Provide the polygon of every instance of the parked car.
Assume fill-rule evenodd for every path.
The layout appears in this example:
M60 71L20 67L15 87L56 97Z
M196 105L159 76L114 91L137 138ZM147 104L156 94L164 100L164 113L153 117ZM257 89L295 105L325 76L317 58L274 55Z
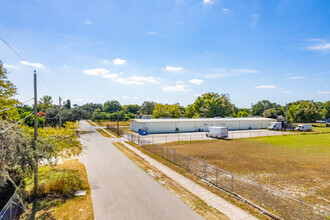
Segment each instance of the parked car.
M310 124L299 124L296 129L296 130L301 131L312 131L312 125Z
M226 127L221 127L211 126L210 125L209 130L206 134L206 137L221 138L227 138L228 136L228 128Z

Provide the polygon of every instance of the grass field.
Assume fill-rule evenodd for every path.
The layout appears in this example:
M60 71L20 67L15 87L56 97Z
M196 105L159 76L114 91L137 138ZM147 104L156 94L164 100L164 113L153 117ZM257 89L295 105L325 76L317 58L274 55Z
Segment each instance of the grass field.
M166 145L180 152L184 153L205 161L218 167L269 186L275 187L286 193L302 199L306 202L313 204L317 204L323 207L329 207L330 195L330 133L313 134L282 136L276 136L246 139L226 140L220 140L172 143Z
M54 167L48 166L39 166L39 183L40 187L38 191L38 199L28 198L27 211L22 215L20 219L34 219L33 214L36 219L85 219L94 219L93 205L91 198L90 186L88 180L85 166L76 159L72 160L65 160L63 164L60 164ZM33 186L33 182L32 178L26 178L27 187L26 185L27 196L31 193ZM86 196L74 197L73 195L76 190L86 190Z

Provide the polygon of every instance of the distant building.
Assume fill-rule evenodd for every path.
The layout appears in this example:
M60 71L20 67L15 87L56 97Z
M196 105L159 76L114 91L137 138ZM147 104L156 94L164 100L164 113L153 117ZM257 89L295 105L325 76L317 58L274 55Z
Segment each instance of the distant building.
M175 119L133 119L130 126L131 130L137 132L141 129L147 129L148 133L160 133L191 132L195 132L208 131L208 126L219 126L226 127L230 130L236 130L259 129L267 129L271 122L276 122L276 119L264 118L260 117L252 118L203 118Z

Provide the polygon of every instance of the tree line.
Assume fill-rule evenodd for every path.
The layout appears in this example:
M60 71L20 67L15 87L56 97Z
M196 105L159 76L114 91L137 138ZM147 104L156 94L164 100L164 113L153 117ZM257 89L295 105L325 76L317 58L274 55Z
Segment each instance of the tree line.
M119 101L115 100L108 101L103 104L97 103L88 103L81 105L75 105L71 106L70 100L64 101L61 109L58 105L53 104L52 97L48 96L42 97L38 103L38 108L39 114L38 121L42 127L46 125L54 127L59 124L59 114L61 113L63 123L70 121L74 121L84 119L96 120L125 121L146 115L152 115L153 118L192 118L235 117L242 117L257 116L275 119L280 116L286 117L292 122L313 122L317 120L330 118L330 101L324 102L315 102L311 100L301 100L290 103L283 106L268 100L262 100L253 105L252 108L238 108L231 102L228 94L221 94L209 92L201 95L191 104L185 107L178 103L172 104L163 104L150 101L144 101L141 105L135 104L125 105L121 105ZM17 107L19 113L22 117L33 111L32 107L27 106ZM26 122L26 124L33 126L33 117L30 117Z

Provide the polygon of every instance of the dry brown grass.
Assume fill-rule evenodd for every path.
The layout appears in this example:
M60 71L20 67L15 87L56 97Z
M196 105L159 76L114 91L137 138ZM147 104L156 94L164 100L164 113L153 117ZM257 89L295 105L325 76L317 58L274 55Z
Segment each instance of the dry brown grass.
M117 126L117 122L115 121L110 121L100 122L96 121L98 122L94 122L100 126L108 126L106 125L113 126ZM119 121L119 126L130 126L130 121Z
M95 126L95 124L88 120L86 120L88 124L89 123L91 126Z
M21 217L21 219L31 219L34 208L35 210L35 219L84 219L88 220L90 219L94 219L93 205L92 203L90 187L87 176L85 165L79 162L77 158L74 160L65 160L63 164L60 164L54 167L46 166L41 166L39 169L39 178L40 184L45 185L45 189L53 179L52 175L48 175L51 173L60 173L73 172L83 183L83 190L86 190L86 196L77 197L69 196L62 196L57 193L48 192L47 194L36 200L30 202L27 206L27 210ZM27 189L32 188L32 179L27 180Z
M330 193L330 133L324 134L298 135L268 137L248 139L224 140L189 142L184 142L167 144L167 147L174 149L179 152L187 154L223 169L272 187L299 198L306 202L323 206L329 206Z
M102 136L110 138L113 138L113 136L112 136L106 132L102 129L96 129ZM111 131L110 133L112 133Z
M204 218L207 219L229 219L228 217L214 208L209 206L202 200L198 197L191 193L173 180L165 175L156 168L152 166L146 161L138 155L124 146L123 144L118 142L113 144L128 157L136 164L145 171L157 181L162 184L165 188L176 195L196 212Z

